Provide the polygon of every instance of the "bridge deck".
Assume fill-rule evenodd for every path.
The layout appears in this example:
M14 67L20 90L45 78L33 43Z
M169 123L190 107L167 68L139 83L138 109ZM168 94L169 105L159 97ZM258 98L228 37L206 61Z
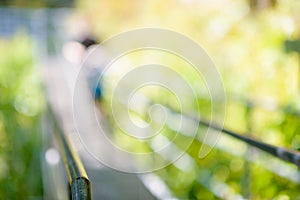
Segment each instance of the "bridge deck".
M86 150L81 143L76 132L76 127L80 129L80 125L76 125L73 119L72 102L72 94L71 90L75 80L76 74L74 70L70 67L72 66L62 65L62 61L54 58L47 61L47 66L45 69L44 75L47 93L50 104L61 121L68 138L70 139L73 146L80 156L92 185L92 195L94 199L150 199L156 199L148 190L138 176L135 174L120 172L109 168L96 161ZM105 152L110 157L123 165L132 165L132 162L123 158L119 158L112 152L105 148L105 144L101 145L101 140L94 140L91 134L84 139L86 144L84 145L92 146L99 151ZM88 126L83 126L86 132L91 133L98 131L96 128L97 124L89 124L88 117L84 123L88 124ZM80 108L85 110L82 112L92 112L86 108L85 103L83 99ZM88 91L84 91L83 87L82 95L87 94Z

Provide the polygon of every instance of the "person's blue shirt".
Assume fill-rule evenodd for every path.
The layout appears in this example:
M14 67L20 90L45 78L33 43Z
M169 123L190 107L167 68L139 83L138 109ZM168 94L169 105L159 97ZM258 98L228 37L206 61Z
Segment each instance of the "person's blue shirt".
M98 68L92 68L88 73L87 75L88 83L89 88L95 100L100 100L102 97L102 93L101 76L101 70Z

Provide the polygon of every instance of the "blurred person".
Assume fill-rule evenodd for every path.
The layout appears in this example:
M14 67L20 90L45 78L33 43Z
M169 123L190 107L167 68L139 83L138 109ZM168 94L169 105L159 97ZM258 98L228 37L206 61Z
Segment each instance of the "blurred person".
M88 86L90 92L95 101L96 106L103 115L104 111L101 105L101 101L103 97L103 90L101 78L105 57L105 53L103 49L98 44L97 40L90 35L88 35L83 37L79 40L73 40L66 43L63 47L63 55L68 61L76 66L80 66L84 65L83 73L85 73L86 79ZM93 60L87 56L97 47L97 63L93 63ZM80 68L76 68L77 71L79 74Z
M100 78L102 73L102 68L101 63L98 63L100 64L95 66L89 63L86 63L87 69L87 80L90 91L96 101L100 101L102 98L102 86L100 82ZM95 39L91 37L85 37L80 43L82 44L87 52L91 49L88 48L93 48L93 45L96 45L97 43ZM89 60L85 61L88 62L88 61Z

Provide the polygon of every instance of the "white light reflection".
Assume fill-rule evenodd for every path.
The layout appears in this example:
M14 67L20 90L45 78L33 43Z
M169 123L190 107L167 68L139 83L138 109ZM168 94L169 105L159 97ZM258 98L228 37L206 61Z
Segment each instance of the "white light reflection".
M53 148L50 148L46 151L45 156L47 163L49 163L51 165L56 165L58 164L60 160L60 156L57 150Z
M172 196L170 191L169 189L164 182L164 181L154 174L152 173L148 173L150 174L144 174L140 175L140 177L145 186L149 189L152 194L159 199L176 199L176 198Z

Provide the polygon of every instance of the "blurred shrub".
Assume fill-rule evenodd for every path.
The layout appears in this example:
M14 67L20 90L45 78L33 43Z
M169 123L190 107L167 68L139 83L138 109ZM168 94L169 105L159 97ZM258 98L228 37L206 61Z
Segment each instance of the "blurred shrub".
M10 40L0 40L0 92L1 96L0 101L0 188L0 199L19 199L42 196L42 188L40 162L41 138L41 134L39 126L39 121L43 100L36 72L33 67L33 59L31 42L25 34L18 34Z

